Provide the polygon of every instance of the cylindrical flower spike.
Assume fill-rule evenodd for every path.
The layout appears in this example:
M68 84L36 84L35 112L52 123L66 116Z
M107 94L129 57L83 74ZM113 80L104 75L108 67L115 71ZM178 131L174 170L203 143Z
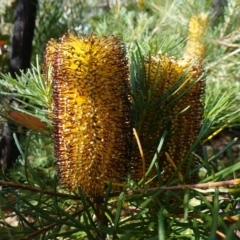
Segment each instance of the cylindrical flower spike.
M145 62L145 67L149 88L153 96L146 112L142 127L139 132L140 141L142 145L146 164L145 168L148 169L157 150L158 145L164 130L167 130L168 132L164 147L158 157L157 161L159 165L161 176L161 181L164 185L175 171L184 158L196 139L202 123L204 106L203 100L205 84L204 78L200 78L203 74L203 70L199 61L193 56L186 56L178 61L174 58L169 58L166 56L153 57ZM143 176L142 167L139 160L140 157L137 153L132 160L132 173L134 180L139 181ZM175 177L181 178L187 166L183 166L180 170L180 175ZM145 180L147 181L157 174L154 169L149 176ZM191 182L194 180L189 178L186 182ZM185 108L186 110L180 114ZM153 181L154 185L157 182Z
M99 37L95 35L87 36L75 36L71 34L65 34L57 44L53 53L49 50L53 57L47 57L53 65L52 79L53 91L53 114L54 136L55 155L59 171L60 183L71 191L75 191L80 187L88 197L104 196L106 186L109 181L113 183L122 183L126 174L126 163L129 157L130 151L131 134L129 100L129 72L124 43L120 37L112 36ZM48 54L49 45L48 45L46 54Z
M205 13L201 13L201 14L193 16L190 20L189 24L188 40L187 39L186 53L187 55L190 54L197 56L201 59L202 59L205 53L205 45L203 41L204 34L207 27L208 21L208 15Z

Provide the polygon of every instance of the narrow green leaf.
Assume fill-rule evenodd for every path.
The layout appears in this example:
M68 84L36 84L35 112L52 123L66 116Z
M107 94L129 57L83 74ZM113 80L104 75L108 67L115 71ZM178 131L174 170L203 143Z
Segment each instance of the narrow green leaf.
M213 198L213 202L212 217L212 221L210 234L208 239L211 240L216 239L217 235L216 237L216 231L218 227L219 208L219 192L217 188L215 188L215 190Z
M113 231L113 240L116 239L117 239L117 233L119 225L119 224L121 213L123 201L124 194L123 192L119 195L117 205L116 214L114 222Z
M188 219L189 205L189 197L190 189L188 188L185 190L183 202L184 212L184 220L187 220Z
M158 214L158 240L165 240L165 228L164 219L163 210L161 209Z

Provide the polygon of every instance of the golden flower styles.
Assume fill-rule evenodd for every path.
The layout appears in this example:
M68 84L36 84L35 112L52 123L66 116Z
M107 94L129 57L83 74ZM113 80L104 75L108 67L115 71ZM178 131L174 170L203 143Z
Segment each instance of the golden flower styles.
M89 36L75 36L72 34L65 34L57 44L51 42L47 45L46 52L46 60L47 64L52 63L53 68L52 75L53 99L53 115L54 135L55 157L57 161L60 183L71 191L75 191L80 187L88 197L104 196L106 186L110 180L114 187L116 183L122 183L126 174L126 166L129 156L131 136L130 119L129 98L128 94L129 88L129 72L124 43L120 37L112 36L107 36L99 37L93 34Z
M158 157L158 162L160 170L161 183L165 184L182 162L184 158L196 139L200 129L203 117L203 100L205 84L204 78L199 78L203 75L203 70L200 62L196 60L195 56L189 55L179 60L165 56L155 57L145 61L145 67L149 88L151 90L152 98L148 108L141 128L139 132L140 141L143 148L146 166L146 169L148 169L156 152L159 142L164 131L166 128L168 132L164 147ZM143 176L142 167L139 160L140 156L136 154L132 160L132 173L134 180L139 181ZM184 165L180 170L180 174L174 178L182 181L181 177L186 169ZM146 182L155 175L157 171L153 171L146 179ZM189 179L185 182L192 182L192 179Z

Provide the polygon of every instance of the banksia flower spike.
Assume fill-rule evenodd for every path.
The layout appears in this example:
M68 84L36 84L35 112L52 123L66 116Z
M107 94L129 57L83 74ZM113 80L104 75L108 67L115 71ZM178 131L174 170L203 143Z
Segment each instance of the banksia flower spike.
M125 176L125 167L129 156L131 136L129 105L129 75L128 62L126 58L125 45L120 37L112 36L99 37L95 35L87 36L75 36L71 34L65 34L56 45L53 41L47 45L46 56L45 60L53 65L52 77L53 93L53 115L54 135L55 155L59 171L60 183L71 191L76 191L80 186L85 194L90 197L104 196L106 186L109 181L113 181L113 186L117 183L122 183Z
M195 58L191 56L186 56L178 61L174 58L170 58L166 56L153 57L149 60L145 61L145 69L149 87L152 94L152 98L147 110L145 118L139 133L140 140L143 150L145 159L146 169L148 169L156 152L160 139L165 129L168 132L164 147L158 157L157 161L162 174L160 175L162 184L165 184L180 165L196 139L200 129L203 117L203 99L205 84L204 78L202 78L203 70L199 61ZM139 181L143 176L142 168L139 162L139 157L137 153L132 160L132 173L134 180ZM185 164L179 171L178 179L183 180L181 176L184 175L187 166ZM146 179L146 181L156 175L156 171L152 171ZM192 182L194 179L188 179L184 182Z
M190 54L197 56L201 59L202 59L205 53L205 45L203 41L204 34L208 24L208 16L206 13L202 13L194 16L190 19L188 33L188 37L186 49L186 53L187 55Z

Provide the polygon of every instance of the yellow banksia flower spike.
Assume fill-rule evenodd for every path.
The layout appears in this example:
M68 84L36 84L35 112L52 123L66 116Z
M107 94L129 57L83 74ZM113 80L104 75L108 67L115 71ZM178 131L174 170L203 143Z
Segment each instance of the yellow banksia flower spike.
M51 43L47 45L46 55L51 54L46 59L53 64L52 76L53 82L53 116L54 136L55 156L58 166L60 183L71 191L76 191L79 186L88 197L104 196L106 186L110 180L115 187L114 183L123 183L126 172L126 166L129 156L131 137L130 119L129 98L128 94L129 88L129 76L128 61L126 57L125 46L121 38L122 37L108 36L99 37L93 34L89 36L76 36L72 34L65 34L56 45Z
M178 60L167 56L153 57L145 62L146 75L148 80L148 84L153 96L145 117L142 127L139 132L139 137L143 150L145 159L146 169L148 169L156 152L161 136L166 128L168 132L164 145L165 145L158 157L158 162L161 174L161 181L164 185L181 163L193 144L197 137L202 123L204 106L203 101L205 82L203 77L203 69L199 61L191 55ZM142 167L139 160L139 155L135 154L132 160L132 173L134 180L139 181L143 176ZM187 166L183 166L180 171L180 174L175 177L181 181ZM144 180L147 181L156 175L156 171L152 171L150 175ZM193 182L195 179L187 179L187 183ZM166 100L158 102L161 98Z
M207 28L208 22L209 21L208 14L204 13L202 13L197 15L196 15L191 18L189 23L188 34L187 44L186 49L186 53L187 55L190 54L197 56L201 59L204 57L205 51L205 45L203 41L204 36L206 28Z

